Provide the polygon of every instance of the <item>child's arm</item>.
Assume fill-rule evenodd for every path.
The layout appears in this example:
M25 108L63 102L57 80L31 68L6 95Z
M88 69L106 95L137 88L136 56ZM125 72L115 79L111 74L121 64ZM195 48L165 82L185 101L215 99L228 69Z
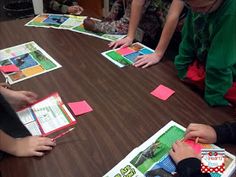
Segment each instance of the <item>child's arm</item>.
M49 3L49 5L48 5L50 9L53 9L51 10L59 12L63 13L67 13L67 10L68 6L66 5L64 5L55 0L50 0Z
M36 101L37 97L37 94L34 93L29 91L16 91L0 86L0 92L4 97L11 105L12 107L16 109L16 110L28 105Z
M0 150L19 157L39 156L43 156L45 151L49 151L53 149L51 148L56 145L55 142L51 141L51 139L46 137L31 136L23 138L13 138L1 130L0 131Z
M134 66L138 67L142 66L142 68L145 68L154 64L158 63L162 58L166 50L175 31L179 20L179 18L184 7L184 3L182 1L178 0L173 0L169 10L166 18L166 22L162 31L159 42L155 50L155 53L147 55L145 55L137 57L136 61L134 64Z
M201 161L199 159L195 158L188 158L186 159L185 159L181 161L177 164L176 170L179 177L211 177L210 173L202 173L201 170Z
M206 66L205 92L205 99L209 105L214 106L226 106L230 103L223 97L227 92L230 87L231 89L234 79L235 81L236 65L236 52L235 48L236 44L236 27L235 23L236 19L236 15L225 12L226 15L222 15L222 17L218 19L213 26L214 31L212 35L213 36L211 42L207 55Z
M229 123L227 122L221 125L215 126L213 126L213 127L216 133L217 137L217 143L231 143L236 144L236 122L232 123Z
M126 47L130 45L133 41L135 37L135 35L140 19L141 19L142 9L145 2L145 0L134 0L132 1L131 10L130 19L128 33L127 37L123 39L113 42L112 41L109 45L109 47L116 48L120 46L122 47Z
M77 13L77 11L84 11L82 10L84 9L79 6L78 5L77 1L73 1L71 6L66 5L59 2L55 0L50 0L49 4L49 8L53 10L54 11L60 12L65 14L66 13Z
M184 25L182 31L182 40L179 47L179 53L175 58L175 65L178 72L178 75L180 79L184 79L189 65L192 63L195 58L195 51L193 37L194 32L193 29L193 14L189 12L185 20Z
M127 37L133 40L134 40L137 28L139 24L141 18L142 12L143 7L145 3L145 0L134 0L136 1L132 1L131 10L129 26L128 34Z

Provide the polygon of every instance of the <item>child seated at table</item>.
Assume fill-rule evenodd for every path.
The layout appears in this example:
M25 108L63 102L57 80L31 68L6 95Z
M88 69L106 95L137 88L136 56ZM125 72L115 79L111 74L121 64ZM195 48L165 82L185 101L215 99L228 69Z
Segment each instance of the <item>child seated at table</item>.
M48 13L60 13L67 14L79 15L83 10L84 9L80 6L78 4L77 0L44 0L45 11Z
M43 156L45 153L45 151L50 151L56 144L51 139L46 137L32 136L24 126L19 119L16 113L13 109L18 109L36 101L37 96L35 93L26 91L14 91L0 86L0 105L1 109L0 114L1 114L0 119L0 159L3 156L4 152L20 157L33 156Z
M90 17L84 20L84 24L83 24L85 29L91 31L96 32L100 32L110 34L117 34L122 35L127 34L128 30L128 29L130 14L132 0L116 0L113 5L110 12L109 12L108 16L101 21L100 22L92 20Z
M129 28L127 36L123 39L110 43L109 47L115 48L120 47L126 47L132 44L135 38L135 33L140 34L137 36L141 36L141 40L143 44L147 45L152 48L156 48L153 54L144 55L137 57L134 66L139 67L145 68L152 65L158 63L162 59L174 33L180 39L178 32L176 34L175 32L180 30L182 25L185 14L184 5L183 1L177 0L173 0L172 2L167 0L149 1L141 0L137 0L132 2L132 8L130 21ZM176 42L177 44L179 40L177 38ZM158 39L159 41L157 45Z
M232 123L225 123L221 125L216 126L212 126L201 124L191 124L187 127L185 137L185 139L190 139L194 140L199 137L199 143L211 144L216 143L229 143L236 144L236 122ZM185 143L180 141L177 141L173 144L171 152L170 150L170 155L177 165L177 172L180 177L210 177L210 173L202 173L201 170L201 161L200 161L198 156L191 147L186 144Z
M224 106L232 104L236 104L236 83L234 82L236 78L236 32L236 0L184 0L185 3L190 9L185 22L182 33L182 41L179 48L179 53L175 60L175 65L178 71L178 75L180 79L203 90L204 90L204 97L207 103L212 106Z

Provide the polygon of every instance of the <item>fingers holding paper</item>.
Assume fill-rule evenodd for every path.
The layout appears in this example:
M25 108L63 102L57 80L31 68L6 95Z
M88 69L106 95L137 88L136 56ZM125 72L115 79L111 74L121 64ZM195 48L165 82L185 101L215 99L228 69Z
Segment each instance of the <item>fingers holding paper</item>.
M198 156L195 152L190 146L186 144L182 141L177 141L173 144L172 149L169 153L172 158L175 162L177 164L182 160L186 159L187 158L198 158Z
M214 128L208 125L203 124L199 124L191 123L187 128L186 130L184 139L190 139L194 140L198 138L199 142L202 143L215 143L217 138L216 132L215 132Z

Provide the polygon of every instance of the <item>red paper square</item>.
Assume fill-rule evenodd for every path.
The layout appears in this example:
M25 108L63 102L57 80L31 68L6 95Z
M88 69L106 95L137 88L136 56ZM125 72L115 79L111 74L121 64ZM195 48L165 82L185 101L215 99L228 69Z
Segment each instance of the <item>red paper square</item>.
M171 95L175 93L175 91L163 85L159 85L156 89L151 92L152 95L162 100L167 100Z
M3 66L0 66L0 71L5 72L3 73L15 72L21 70L15 65L7 65Z
M85 100L83 101L68 103L68 104L71 109L76 116L79 115L87 113L93 111L93 110Z

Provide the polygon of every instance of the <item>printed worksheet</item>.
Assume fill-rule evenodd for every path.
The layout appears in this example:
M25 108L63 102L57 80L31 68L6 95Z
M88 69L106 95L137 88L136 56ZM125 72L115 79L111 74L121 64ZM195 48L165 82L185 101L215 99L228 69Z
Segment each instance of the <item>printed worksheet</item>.
M119 67L122 67L130 65L134 63L136 58L143 55L150 54L154 53L154 50L142 44L137 42L138 43L133 43L131 46L123 48L109 50L102 53L101 54L107 59Z
M185 132L185 128L173 121L171 121L155 134L142 144L129 153L126 157L113 168L103 176L106 177L154 177L162 176L169 177L173 177L176 173L176 166L174 162L170 156L169 157L169 152L172 148L172 144L177 140L182 140ZM222 156L224 160L223 167L219 166L214 169L219 171L216 172L208 171L212 177L227 177L231 175L234 171L236 166L236 161L235 156L227 152L224 152L224 156ZM189 145L197 153L201 153L202 148L209 153L208 154L212 155L213 159L220 158L216 156L221 155L224 150L212 144L204 144L196 143L191 140L186 140L185 143ZM207 167L202 170L205 170L209 167ZM216 152L218 153L211 153Z
M63 14L42 14L37 16L26 24L25 25L25 26L32 27L40 27L49 28L60 29L69 30L87 35L99 38L110 41L113 41L121 39L125 37L125 35L117 35L101 33L97 33L85 30L83 24L84 19L88 18L86 17L88 16L78 16ZM101 21L101 20L93 18L91 18L92 20L97 21Z
M38 75L57 69L61 67L61 65L48 54L40 47L34 42L32 42L34 41L30 42L12 47L6 49L0 50L0 66L8 66L13 65L17 67L18 71L3 73L5 72L2 72L4 76L9 84L13 84Z

